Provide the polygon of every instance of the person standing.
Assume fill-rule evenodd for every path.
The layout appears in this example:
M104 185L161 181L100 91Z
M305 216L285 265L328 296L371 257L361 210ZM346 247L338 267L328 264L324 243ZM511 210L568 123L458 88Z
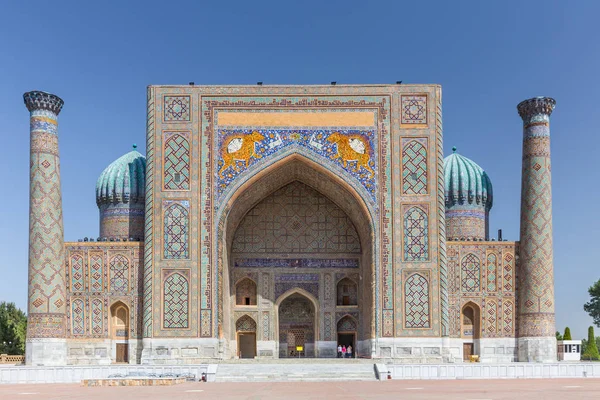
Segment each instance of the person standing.
M346 352L347 350L345 345L343 345L342 348L342 358L345 358L346 356Z
M337 358L341 358L342 356L342 345L340 344L338 344L337 349Z
M347 349L346 356L347 354L347 358L352 358L352 347L350 344Z

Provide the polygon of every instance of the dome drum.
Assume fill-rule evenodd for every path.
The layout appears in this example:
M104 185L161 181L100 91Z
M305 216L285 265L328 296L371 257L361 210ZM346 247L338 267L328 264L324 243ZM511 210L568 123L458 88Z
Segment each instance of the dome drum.
M470 241L477 240L487 240L489 233L489 214L486 210L455 206L450 210L446 209L446 236L448 240L466 240Z
M100 237L105 238L126 239L143 240L144 236L144 230L145 210L143 204L128 204L120 203L112 205L102 204L99 206L100 214Z

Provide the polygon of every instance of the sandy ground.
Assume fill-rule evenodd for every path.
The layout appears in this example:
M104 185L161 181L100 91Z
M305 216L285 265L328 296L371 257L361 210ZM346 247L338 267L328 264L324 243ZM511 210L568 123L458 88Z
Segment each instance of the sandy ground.
M586 379L538 379L482 380L428 380L369 382L309 382L271 383L188 383L166 387L82 387L76 384L0 385L0 399L54 399L58 400L87 399L133 400L140 399L236 399L253 400L282 399L286 400L301 399L389 399L500 400L526 399L531 400L576 399L600 399L600 379L590 378Z

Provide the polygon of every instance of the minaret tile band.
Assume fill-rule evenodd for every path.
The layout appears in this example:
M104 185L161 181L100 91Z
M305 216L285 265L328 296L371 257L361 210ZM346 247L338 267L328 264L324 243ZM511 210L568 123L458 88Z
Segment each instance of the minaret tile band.
M64 238L62 204L60 184L60 169L58 145L58 126L57 117L63 105L63 100L54 95L43 92L33 91L24 94L25 105L30 112L30 211L29 250L28 324L27 339L44 338L65 338L66 300L64 261Z
M517 107L524 124L523 133L523 142L520 247L520 266L518 331L520 338L553 338L555 331L554 287L553 272L552 210L550 140L549 118L555 106L555 99L538 97L521 102Z

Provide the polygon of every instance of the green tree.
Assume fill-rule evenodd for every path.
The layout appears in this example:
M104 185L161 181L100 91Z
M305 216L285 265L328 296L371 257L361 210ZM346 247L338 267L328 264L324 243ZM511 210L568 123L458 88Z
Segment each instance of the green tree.
M0 353L15 355L20 355L24 354L25 348L25 342L27 321L25 313L16 307L15 303L0 302Z
M594 324L598 327L600 327L600 279L594 283L588 290L591 300L584 304L584 309L593 319Z
M556 334L556 340L558 341L563 340L563 336L561 335L559 331L556 331L555 336Z
M584 354L586 350L588 340L586 339L582 339L581 350L581 354ZM600 348L600 336L597 336L595 339L596 345L599 350ZM600 353L600 350L599 351Z
M572 340L570 329L569 327L566 327L564 333L562 341L563 340Z
M582 360L600 360L600 355L598 351L598 348L594 334L593 326L590 326L588 330L588 338L586 342L585 350L582 355Z

